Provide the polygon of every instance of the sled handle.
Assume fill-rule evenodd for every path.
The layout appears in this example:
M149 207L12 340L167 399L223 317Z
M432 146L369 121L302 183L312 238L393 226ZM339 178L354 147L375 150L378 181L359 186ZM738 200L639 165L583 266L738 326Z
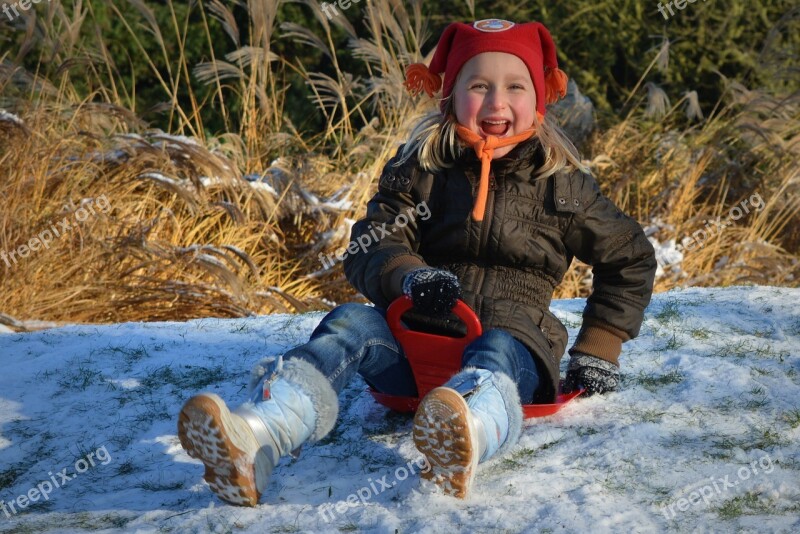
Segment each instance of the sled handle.
M413 300L405 294L392 302L387 311L387 322L392 332L414 332L402 325L400 320L402 315L413 307ZM482 334L482 328L480 320L471 308L462 300L458 299L452 310L455 315L465 323L467 330L466 339L474 339L478 337Z

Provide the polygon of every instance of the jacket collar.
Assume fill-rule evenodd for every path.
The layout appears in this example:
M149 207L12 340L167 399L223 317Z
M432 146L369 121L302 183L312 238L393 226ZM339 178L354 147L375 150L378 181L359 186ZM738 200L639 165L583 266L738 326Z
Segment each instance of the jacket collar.
M543 165L545 160L544 151L537 137L522 142L515 146L507 155L491 161L491 167L494 172L503 175L514 173L530 167L534 169L538 168ZM464 146L461 155L456 158L456 164L473 173L480 173L481 162L472 148Z

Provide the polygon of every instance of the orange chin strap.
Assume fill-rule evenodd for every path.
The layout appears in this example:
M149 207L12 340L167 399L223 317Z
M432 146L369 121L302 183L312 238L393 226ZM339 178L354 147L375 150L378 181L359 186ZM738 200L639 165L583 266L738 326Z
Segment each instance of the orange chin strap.
M535 129L531 128L513 136L505 138L500 138L490 135L485 138L460 124L455 128L460 139L472 146L481 162L481 172L478 193L472 213L473 217L476 221L483 221L488 194L490 165L495 149L519 143L528 139L534 135Z

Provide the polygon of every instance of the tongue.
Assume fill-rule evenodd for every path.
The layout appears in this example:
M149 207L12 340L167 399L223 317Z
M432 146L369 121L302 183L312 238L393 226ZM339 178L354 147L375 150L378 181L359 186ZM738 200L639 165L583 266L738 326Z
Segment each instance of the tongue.
M481 126L485 133L498 136L505 134L508 128L508 123L493 124L486 122L482 122Z

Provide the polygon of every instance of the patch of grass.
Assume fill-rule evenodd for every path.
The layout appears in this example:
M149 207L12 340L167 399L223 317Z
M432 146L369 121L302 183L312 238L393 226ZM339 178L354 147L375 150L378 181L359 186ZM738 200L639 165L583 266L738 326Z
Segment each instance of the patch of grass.
M560 320L564 326L568 328L579 328L582 324L582 316L578 314L571 314L577 318L574 321L566 317Z
M737 326L731 326L730 328L731 332L740 336L750 335L749 331Z
M725 436L720 439L713 442L715 450L707 450L707 454L713 457L720 458L728 458L732 455L731 450L738 448L744 450L749 450L756 449L767 450L777 446L782 446L787 444L787 440L777 432L769 428L764 429L754 429L749 436L743 437L739 437Z
M768 428L760 432L750 446L749 448L766 450L776 446L781 446L787 444L787 441L777 432Z
M751 344L746 340L738 340L736 341L726 343L722 346L718 348L710 355L714 357L727 357L732 356L738 358L743 358L753 351Z
M714 444L718 449L707 450L704 454L709 458L717 460L729 460L733 458L732 447L738 446L735 443L727 438L726 438L721 441L715 441Z
M168 405L163 399L151 397L152 398L137 403L137 407L143 408L143 410L138 412L133 418L133 421L140 424L145 423L151 423L160 420L170 420L173 416Z
M242 322L241 324L237 325L231 327L229 331L231 333L251 333L255 331L252 325L248 322Z
M23 469L18 465L0 471L0 489L10 488L26 470Z
M756 337L763 338L771 338L775 335L775 330L773 326L768 326L762 329L757 328L757 329L753 331L752 335Z
M68 368L57 382L59 386L67 390L84 391L90 386L100 384L104 381L102 373L88 367L82 363L76 368Z
M655 410L646 410L640 413L640 420L644 422L656 423L661 421L663 416L667 412L663 412Z
M147 376L141 379L141 385L148 389L157 389L167 385L170 385L179 390L186 391L194 391L203 389L210 385L223 382L231 376L229 372L225 370L224 363L210 368L198 366L182 365L183 370L178 370L170 366L164 366L149 370Z
M561 438L551 442L545 443L541 446L540 446L538 450L527 449L523 449L521 452L525 453L526 451L530 451L530 453L526 453L529 455L538 451L543 451L553 447L561 443L565 438Z
M750 399L744 403L744 408L751 410L759 410L767 405L768 401L765 396L760 398Z
M756 347L754 352L757 357L772 357L777 356L780 362L782 362L784 358L790 354L785 351L775 351L770 343L765 343Z
M125 527L134 517L128 518L121 515L115 513L109 515L104 518L112 528L116 528L119 529Z
M121 450L125 449L131 445L136 439L133 434L129 429L127 432L120 432L112 436L108 440L108 442L114 445L117 449Z
M697 328L691 330L690 334L694 339L705 340L709 338L712 330L705 328Z
M530 458L537 454L537 449L525 448L515 452L502 460L501 465L503 469L524 468L527 464L526 462L522 461ZM543 445L539 450L545 450L559 441L554 442Z
M44 381L49 380L49 378L58 374L55 370L51 370L49 369L44 371L40 371L35 374L35 378L39 381Z
M749 492L726 501L719 507L715 510L718 516L722 519L734 519L744 515L750 515L771 514L775 512L775 504L769 499L763 500L759 499L758 493L752 492Z
M681 315L679 309L678 302L675 300L668 300L665 304L661 309L655 316L658 321L664 324L674 320L678 320Z
M123 407L130 402L139 402L139 394L134 390L121 390L118 395L113 398L119 403L119 407Z
M674 332L671 337L667 342L663 349L664 350L676 350L684 346L685 342L678 340Z
M783 362L785 357L789 356L788 351L776 351L771 343L763 343L757 344L745 339L742 339L727 343L722 346L717 348L711 355L717 357L727 357L732 356L738 358L752 357L753 356L764 358L777 358L779 362Z
M787 332L791 335L796 336L800 336L800 320L796 320L787 328Z
M18 436L25 440L29 439L38 434L38 432L31 427L32 420L28 419L16 419L6 424L6 432L10 435Z
M662 375L649 375L642 372L636 377L634 379L635 382L652 391L659 387L680 383L685 377L683 373L680 369L676 368Z
M116 471L118 475L122 476L130 474L136 471L135 465L132 460L126 459L123 463L118 466Z
M183 488L184 484L182 481L173 481L169 482L159 481L143 481L133 486L149 491L175 491Z
M149 355L147 349L141 342L138 348L132 348L121 351L124 354L126 362L133 363L139 361L148 357Z
M176 385L178 384L179 378L172 367L168 366L164 366L147 371L148 373L141 381L142 386L148 389L157 389L167 384Z
M800 424L800 409L793 409L783 414L782 418L792 429L797 428Z
M608 490L615 493L624 494L628 492L630 488L630 485L628 481L618 480L620 479L613 474L615 473L610 473L605 479L601 481L602 486Z
M147 347L141 342L137 348L131 348L127 346L107 346L100 349L96 349L91 351L90 355L115 356L122 355L127 363L132 363L148 357Z

